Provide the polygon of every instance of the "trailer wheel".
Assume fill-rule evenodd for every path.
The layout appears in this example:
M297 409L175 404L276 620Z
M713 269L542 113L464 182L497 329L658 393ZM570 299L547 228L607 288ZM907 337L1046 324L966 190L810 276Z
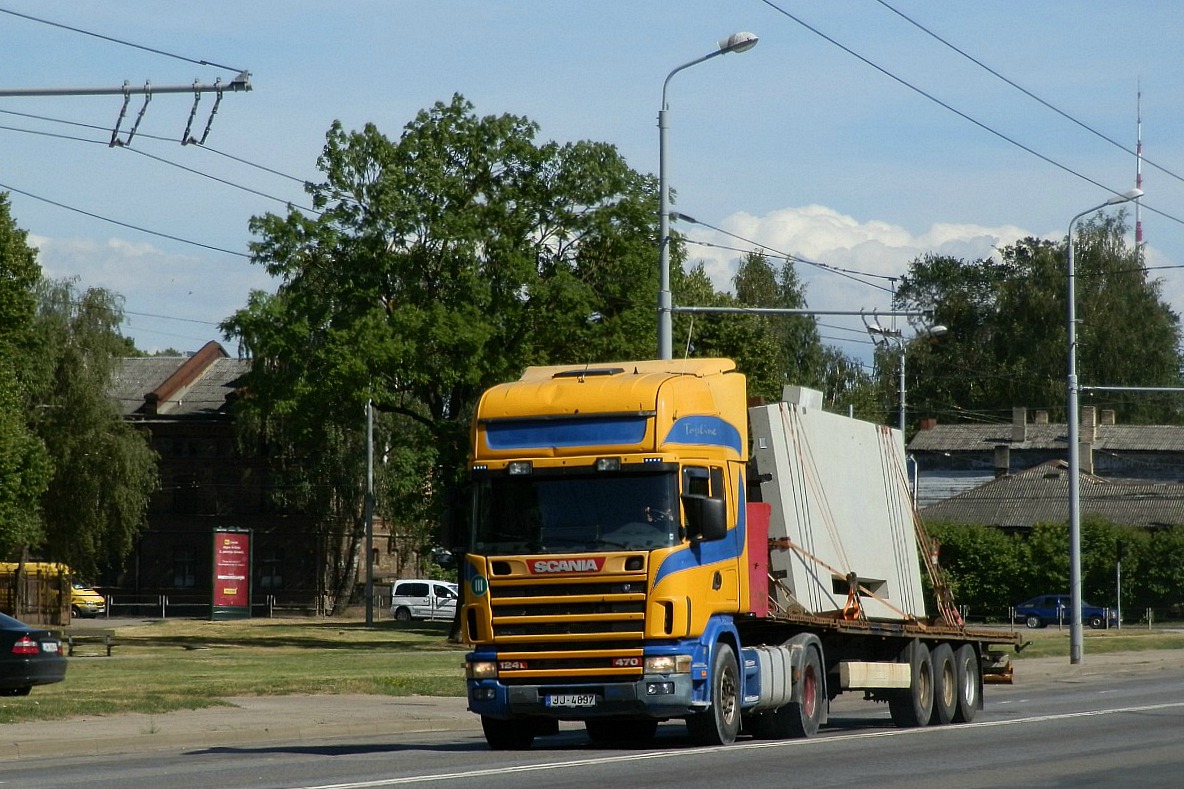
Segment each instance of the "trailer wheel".
M594 745L625 747L642 747L648 745L655 737L659 721L651 719L632 719L594 718L585 721L586 732Z
M910 688L894 692L889 699L889 706L892 720L897 727L916 727L926 725L930 719L933 707L933 666L928 648L920 640L914 640L902 650L899 662L908 663L910 667Z
M969 644L962 644L955 653L955 665L957 674L958 694L957 706L954 716L954 723L968 723L973 720L979 706L980 680L981 673L980 660L973 646Z
M530 747L536 735L537 726L534 721L523 719L502 720L482 715L481 721L485 738L490 748L494 750L523 750Z
M712 662L711 683L711 692L712 703L709 709L686 718L687 729L692 740L698 745L720 745L732 743L738 735L741 723L740 702L740 679L735 653L729 645L721 643L716 647Z
M952 722L958 707L959 689L954 653L949 643L940 643L931 652L931 659L934 683L934 693L933 708L929 723L935 725L945 725Z

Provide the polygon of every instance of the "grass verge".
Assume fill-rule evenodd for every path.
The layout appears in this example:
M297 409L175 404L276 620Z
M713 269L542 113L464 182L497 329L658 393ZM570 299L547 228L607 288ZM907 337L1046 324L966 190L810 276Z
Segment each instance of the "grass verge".
M353 694L463 696L462 646L448 643L448 622L404 625L381 621L370 627L356 621L293 619L253 619L236 621L169 620L115 629L116 649L109 659L101 645L81 644L69 662L65 683L35 687L29 697L0 697L0 723L134 712L151 714L224 705L228 696L311 694Z

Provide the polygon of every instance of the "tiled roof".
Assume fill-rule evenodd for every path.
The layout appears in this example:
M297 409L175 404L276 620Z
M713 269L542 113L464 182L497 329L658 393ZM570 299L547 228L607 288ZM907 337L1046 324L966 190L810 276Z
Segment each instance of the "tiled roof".
M910 442L908 448L910 452L988 452L998 445L1008 445L1014 450L1065 449L1067 429L1065 424L1030 424L1026 426L1025 441L1012 441L1012 425L940 424L931 428L918 431ZM1150 425L1097 425L1093 443L1095 451L1150 452L1184 452L1184 426ZM1089 429L1083 426L1079 432L1084 440Z
M1068 518L1068 483L1067 464L1063 461L1050 461L1017 474L1002 477L924 508L920 511L924 520L979 524L1007 528L1027 528L1038 522L1066 522ZM1098 514L1117 524L1144 528L1164 524L1184 524L1184 483L1137 483L1113 482L1095 476L1082 474L1080 487L1081 515Z
M229 410L234 392L241 384L241 379L250 369L250 360L230 359L217 343L211 343L192 356L123 358L112 379L111 394L117 401L124 417L154 417L177 418L225 414Z

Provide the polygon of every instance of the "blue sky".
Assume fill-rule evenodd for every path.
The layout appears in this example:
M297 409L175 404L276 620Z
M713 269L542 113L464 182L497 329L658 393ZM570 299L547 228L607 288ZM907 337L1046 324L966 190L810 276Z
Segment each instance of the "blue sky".
M215 324L243 305L250 289L273 286L245 256L250 216L308 203L298 182L318 178L315 162L333 120L355 129L370 121L394 138L417 111L461 92L481 114L522 114L541 125L540 139L612 142L638 171L657 173L661 84L670 70L709 52L732 31L759 34L759 46L697 65L673 77L669 94L669 176L678 194L676 210L777 250L869 275L877 287L802 266L810 307L826 310L888 309L888 286L919 254L938 252L976 259L1025 235L1062 238L1071 216L1135 185L1136 92L1141 87L1145 163L1143 223L1149 263L1174 309L1184 313L1184 222L1184 11L1177 3L1001 0L975 4L912 0L776 0L602 0L580 4L563 0L250 2L228 7L126 0L0 0L0 8L176 55L251 71L252 92L225 95L204 149L177 144L191 111L191 96L159 94L151 100L130 151L105 145L123 101L118 97L0 97L0 190L11 189L14 216L39 247L45 272L109 288L126 297L127 331L142 349L194 349L219 336ZM0 13L1 89L185 84L232 79L234 73ZM719 245L690 247L725 288L740 254L719 248L749 246L700 226L682 225L690 239ZM848 353L867 359L872 347L859 318L826 317L822 335ZM920 30L906 16L1093 130L1083 128L1031 99ZM213 97L205 96L193 123L203 129ZM143 102L134 96L122 129L128 130ZM154 231L140 232L99 217Z

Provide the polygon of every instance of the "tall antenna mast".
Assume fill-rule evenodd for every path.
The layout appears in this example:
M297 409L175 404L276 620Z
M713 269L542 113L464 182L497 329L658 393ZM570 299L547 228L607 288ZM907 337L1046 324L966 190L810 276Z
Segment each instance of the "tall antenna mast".
M1137 136L1136 159L1136 187L1141 191L1143 186L1142 177L1142 146L1141 123L1141 80L1137 89ZM1135 235L1136 247L1141 250L1143 243L1143 234L1141 222L1141 209L1139 201L1135 201Z

